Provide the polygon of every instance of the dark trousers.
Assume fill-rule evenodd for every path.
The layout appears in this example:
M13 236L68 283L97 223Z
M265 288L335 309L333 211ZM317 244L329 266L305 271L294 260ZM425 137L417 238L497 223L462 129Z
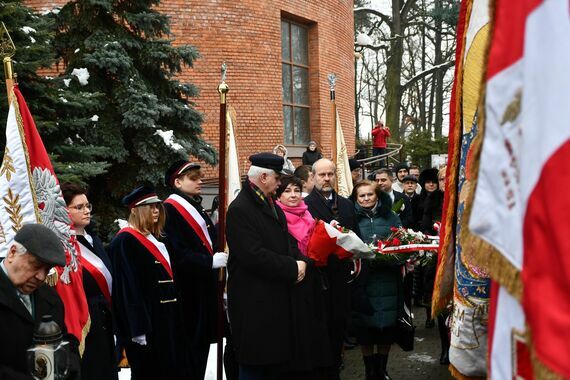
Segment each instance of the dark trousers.
M386 152L386 148L383 148L373 147L373 156L376 156L387 153ZM378 167L383 168L381 167L386 167L386 159L384 158L378 162Z
M278 380L283 379L280 369L276 366L259 366L245 365L239 364L239 380Z
M191 380L200 380L204 379L207 365L208 356L210 348L210 344L204 344L199 346L194 346L189 349L189 361L190 367L189 369L192 375Z

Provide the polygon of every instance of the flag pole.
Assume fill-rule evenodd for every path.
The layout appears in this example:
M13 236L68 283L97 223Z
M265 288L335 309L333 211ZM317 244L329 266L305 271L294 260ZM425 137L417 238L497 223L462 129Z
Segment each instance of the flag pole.
M328 74L328 79L330 90L331 112L332 125L331 138L331 154L333 163L337 166L337 122L336 115L337 111L335 97L336 75L333 73ZM336 180L334 185L335 191L338 189L338 176L336 176Z
M6 83L7 94L8 104L11 104L12 90L14 83L14 78L13 67L11 58L15 55L16 50L15 46L7 29L3 21L2 23L2 27L0 30L0 54L3 59L4 70Z
M219 141L219 158L218 162L219 172L218 201L218 250L225 250L226 243L225 234L226 210L226 191L226 178L227 128L226 113L227 107L226 96L229 90L229 86L225 83L227 67L224 61L221 67L221 82L217 89L220 95ZM223 380L223 346L224 324L224 305L223 300L225 276L224 268L220 268L218 280L218 326L217 349L217 380Z

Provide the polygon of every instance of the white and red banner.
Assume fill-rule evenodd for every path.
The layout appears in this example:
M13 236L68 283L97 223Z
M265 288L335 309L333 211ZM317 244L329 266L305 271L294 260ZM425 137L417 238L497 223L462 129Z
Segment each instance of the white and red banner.
M56 267L57 277L55 288L64 303L65 311L65 321L68 332L74 334L81 343L87 332L89 316L82 281L82 270L75 242L75 237L71 232L71 220L51 163L35 124L23 97L17 86L14 86L6 128L6 146L0 172L0 201L1 205L0 220L0 252L6 252L16 233L26 223L40 223L48 227L58 235L66 251L67 263L65 267Z
M495 4L494 27L487 71L487 82L485 111L486 123L476 194L470 222L471 230L496 248L509 264L522 274L523 291L522 306L532 340L532 349L540 361L551 371L565 378L570 378L570 340L569 336L570 326L570 240L567 235L570 230L570 194L566 191L570 186L570 177L566 172L570 158L570 2L566 0L523 0L519 1L497 0ZM501 360L510 360L510 353L497 341L513 335L513 329L495 322L491 355L491 373L494 379L497 370L493 367ZM498 310L506 297L499 296ZM513 305L512 314L518 310Z
M343 130L342 129L339 116L337 110L336 115L336 147L337 151L332 153L335 155L337 182L337 193L343 197L347 197L351 195L353 188L352 177L349 162L347 147L344 138Z

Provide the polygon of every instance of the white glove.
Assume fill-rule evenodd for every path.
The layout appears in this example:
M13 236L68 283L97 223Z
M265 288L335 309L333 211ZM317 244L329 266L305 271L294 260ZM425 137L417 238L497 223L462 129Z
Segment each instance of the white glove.
M213 255L212 266L212 268L215 269L219 268L226 267L228 259L228 253L222 252L218 252Z
M143 346L145 346L147 345L146 336L145 334L131 338L133 342Z

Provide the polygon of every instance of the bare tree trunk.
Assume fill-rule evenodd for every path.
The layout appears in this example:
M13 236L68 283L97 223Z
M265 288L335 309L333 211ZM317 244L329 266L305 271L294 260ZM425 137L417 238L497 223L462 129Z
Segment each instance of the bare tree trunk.
M440 69L435 72L434 75L435 110L434 131L434 138L441 138L442 134L443 118L443 101L444 93L443 82L444 70ZM441 17L442 9L442 0L435 0L435 14L438 15L435 19L435 59L434 66L443 63L442 58L442 21Z

